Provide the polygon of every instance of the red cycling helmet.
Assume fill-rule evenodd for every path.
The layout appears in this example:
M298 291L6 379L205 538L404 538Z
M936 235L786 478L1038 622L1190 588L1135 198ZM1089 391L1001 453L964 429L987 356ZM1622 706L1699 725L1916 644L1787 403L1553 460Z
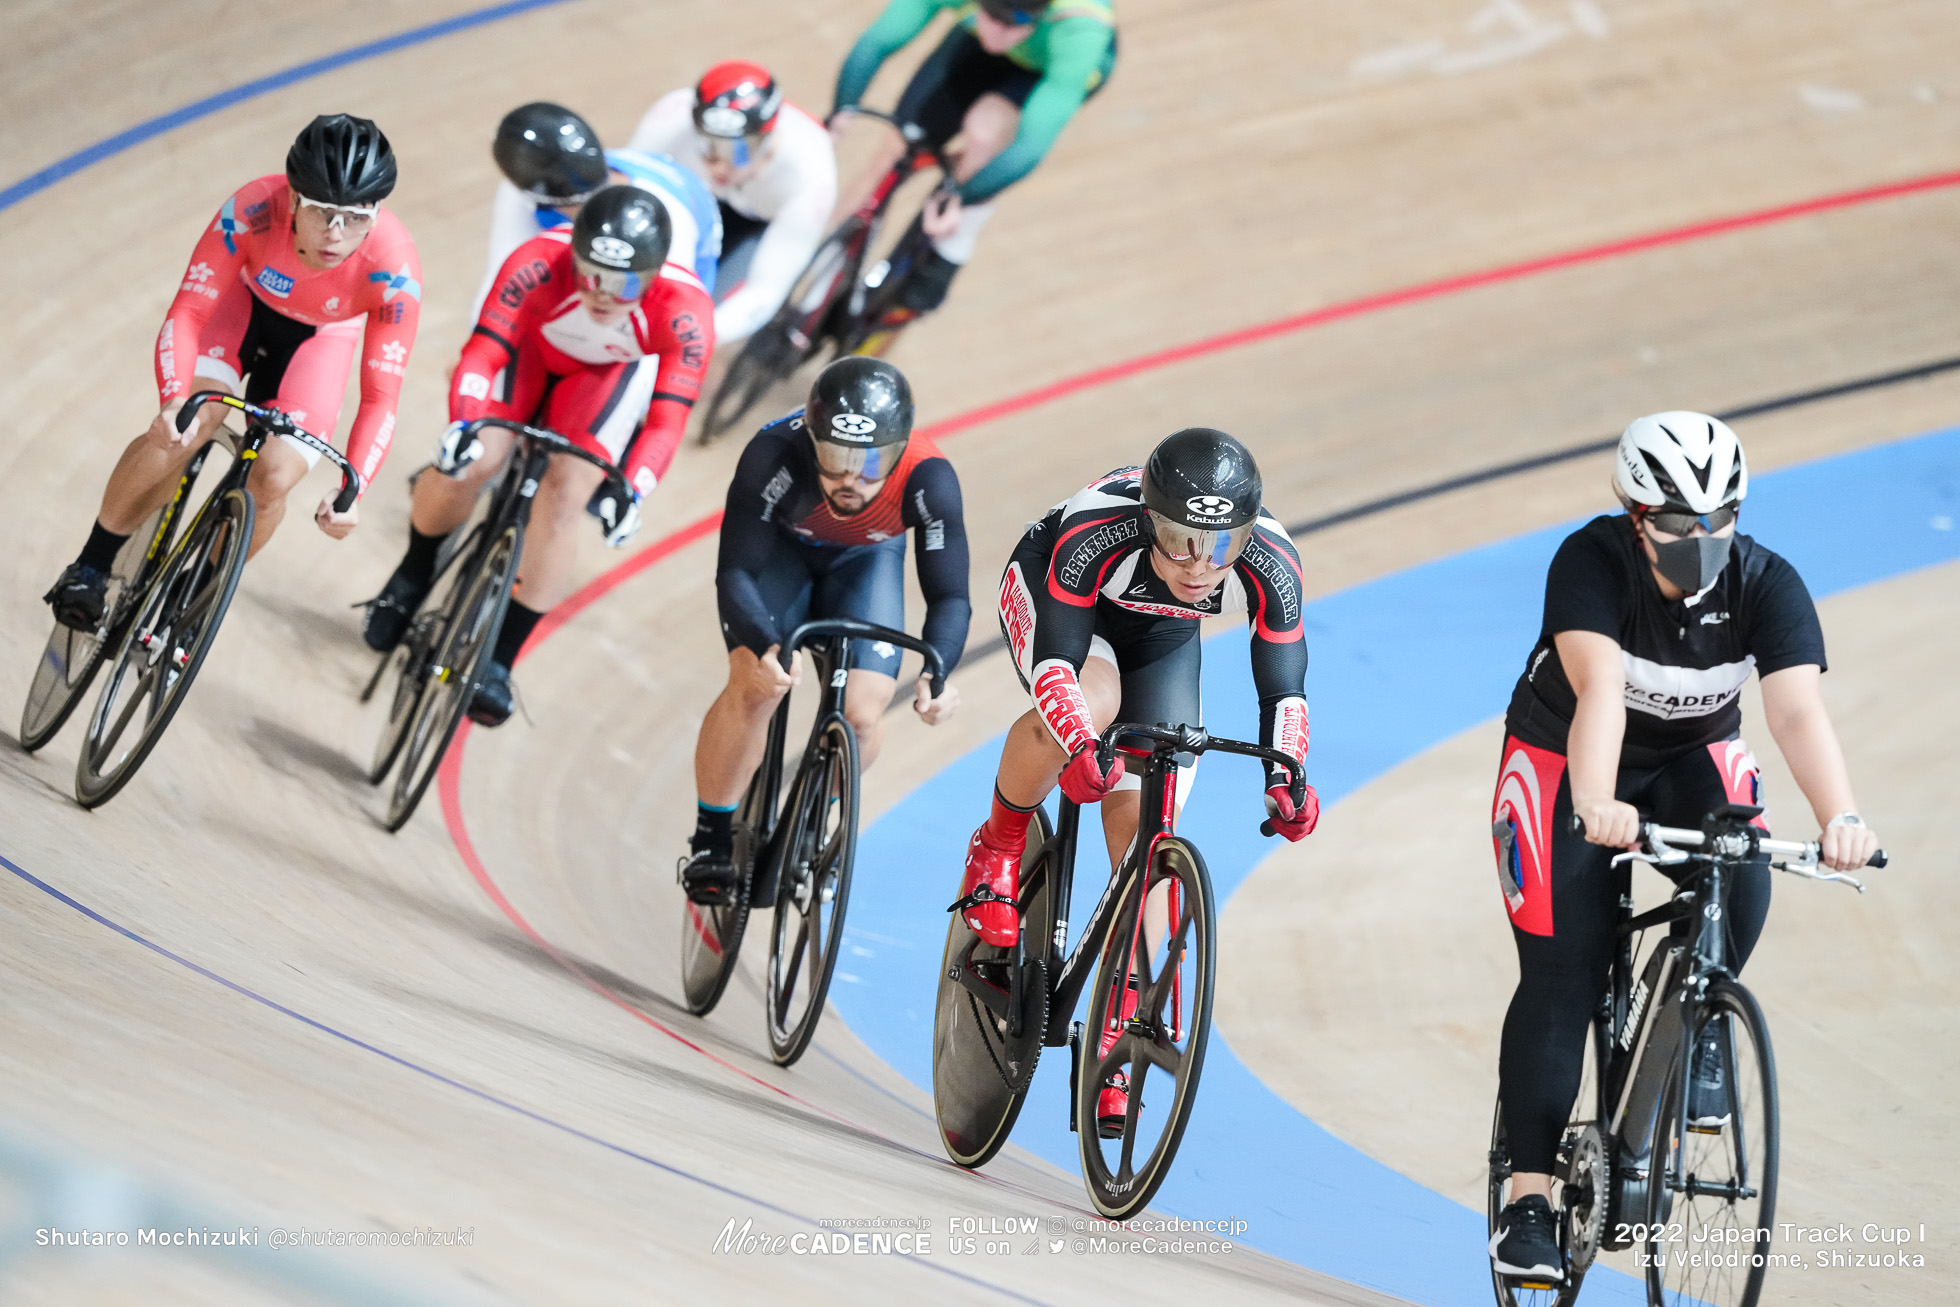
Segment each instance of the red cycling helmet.
M744 61L727 61L707 70L695 89L693 120L701 135L727 140L758 139L772 130L783 97L772 76L762 66Z

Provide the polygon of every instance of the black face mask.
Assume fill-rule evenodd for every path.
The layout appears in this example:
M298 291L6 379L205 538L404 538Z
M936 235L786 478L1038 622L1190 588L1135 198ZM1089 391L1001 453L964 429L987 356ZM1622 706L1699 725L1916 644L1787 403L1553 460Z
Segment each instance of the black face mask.
M1733 537L1700 536L1669 542L1653 542L1657 569L1663 577L1692 597L1708 589L1720 575L1727 564Z

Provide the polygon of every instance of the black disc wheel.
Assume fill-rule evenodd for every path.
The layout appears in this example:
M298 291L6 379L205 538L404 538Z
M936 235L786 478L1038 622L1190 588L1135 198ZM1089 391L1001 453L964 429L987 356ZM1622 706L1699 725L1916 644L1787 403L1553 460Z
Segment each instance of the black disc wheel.
M705 444L716 439L737 424L770 390L787 379L819 350L855 284L870 234L868 224L854 217L839 226L819 246L774 317L746 342L722 379L704 417L699 440Z
M474 567L459 576L450 603L444 606L424 665L417 669L419 685L401 743L402 757L383 825L396 832L409 820L439 769L444 755L468 709L494 645L506 609L522 544L522 528L514 523L490 541Z
M255 518L254 503L242 488L233 488L207 501L181 539L136 599L108 662L108 677L98 698L76 769L76 796L89 809L107 801L126 784L154 748L186 694L213 643L245 565Z
M1176 837L1160 840L1140 874L1127 877L1103 943L1082 1038L1076 1102L1076 1119L1086 1187L1099 1213L1124 1220L1145 1207L1168 1173L1193 1108L1209 1032L1215 970L1215 910L1209 877L1196 847Z
M735 969L750 910L755 868L767 850L774 827L781 784L784 740L787 723L787 700L772 717L764 757L739 805L733 820L734 860L738 876L734 896L722 904L704 905L683 899L680 948L684 999L690 1012L703 1016L715 1007Z
M1688 1068L1672 1067L1655 1138L1646 1220L1650 1237L1644 1247L1649 1302L1657 1307L1751 1307L1759 1301L1770 1251L1777 1178L1779 1122L1773 1057L1765 1020L1753 996L1737 983L1717 979L1699 1008L1696 1034Z
M1008 1139L1024 1100L1042 1047L1049 1016L1049 945L1054 923L1054 886L1060 851L1049 846L1051 829L1045 810L1037 808L1030 825L1019 877L1019 895L1026 904L1018 947L1006 950L981 941L965 923L962 913L952 913L939 977L934 1029L933 1083L935 1112L944 1148L954 1163L973 1169L991 1160Z
M1597 1117L1598 1105L1596 1032L1589 1028L1581 1085L1571 1117L1561 1139L1553 1170L1551 1205L1560 1218L1559 1238L1566 1271L1562 1282L1527 1281L1492 1273L1495 1296L1500 1307L1568 1307L1577 1300L1583 1278L1600 1250L1611 1199L1611 1180L1607 1152ZM1512 1198L1509 1142L1500 1098L1493 1115L1487 1200L1487 1233L1495 1239L1502 1211Z
M29 752L39 749L58 733L82 699L101 664L105 647L112 644L142 585L168 555L168 525L181 500L153 513L123 544L111 569L103 624L94 631L79 631L55 622L30 686L22 717L20 735L22 747Z
M765 1014L772 1056L779 1065L792 1065L806 1050L820 1021L840 950L850 891L858 824L859 762L855 732L841 716L834 716L824 725L804 761L787 819L793 822L775 848L778 863L774 918L766 969Z

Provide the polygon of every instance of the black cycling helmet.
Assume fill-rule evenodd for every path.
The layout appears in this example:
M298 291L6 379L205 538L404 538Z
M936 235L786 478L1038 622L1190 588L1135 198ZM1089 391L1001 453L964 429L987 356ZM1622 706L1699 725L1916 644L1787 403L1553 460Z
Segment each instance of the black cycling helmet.
M1158 547L1176 562L1201 557L1222 568L1236 559L1250 537L1262 503L1262 480L1254 458L1240 441L1216 429L1193 427L1179 431L1161 441L1148 458L1142 480L1142 499L1150 511Z
M656 272L665 261L672 241L672 221L664 205L652 194L634 185L607 185L583 204L572 226L572 247L577 258L592 269L622 275Z
M521 191L542 205L581 203L606 184L609 171L603 150L588 122L567 108L548 102L532 102L512 110L500 122L493 145L493 156L504 175Z
M813 383L804 412L804 422L812 438L815 454L822 469L833 476L859 475L866 481L882 480L899 461L913 429L914 405L908 381L896 367L881 359L850 354L827 365Z
M286 158L286 175L290 185L301 195L320 204L339 206L373 206L392 192L397 179L396 158L386 137L372 120L338 114L318 116L299 133Z
M1050 0L979 0L979 8L998 21L1011 26L1034 25L1050 7Z

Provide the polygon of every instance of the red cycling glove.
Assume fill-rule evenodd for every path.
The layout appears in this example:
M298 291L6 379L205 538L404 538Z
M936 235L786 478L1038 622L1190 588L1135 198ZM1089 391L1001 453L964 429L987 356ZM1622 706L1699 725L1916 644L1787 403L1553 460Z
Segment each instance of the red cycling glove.
M1273 830L1291 842L1296 842L1312 832L1317 823L1320 807L1316 790L1310 784L1305 787L1303 800L1297 810L1293 806L1289 783L1283 780L1270 786L1266 792L1266 806Z
M1104 772L1097 762L1095 745L1083 747L1072 757L1061 773L1060 784L1066 796L1080 806L1097 803L1115 788L1126 772L1121 756L1114 757L1108 771Z

